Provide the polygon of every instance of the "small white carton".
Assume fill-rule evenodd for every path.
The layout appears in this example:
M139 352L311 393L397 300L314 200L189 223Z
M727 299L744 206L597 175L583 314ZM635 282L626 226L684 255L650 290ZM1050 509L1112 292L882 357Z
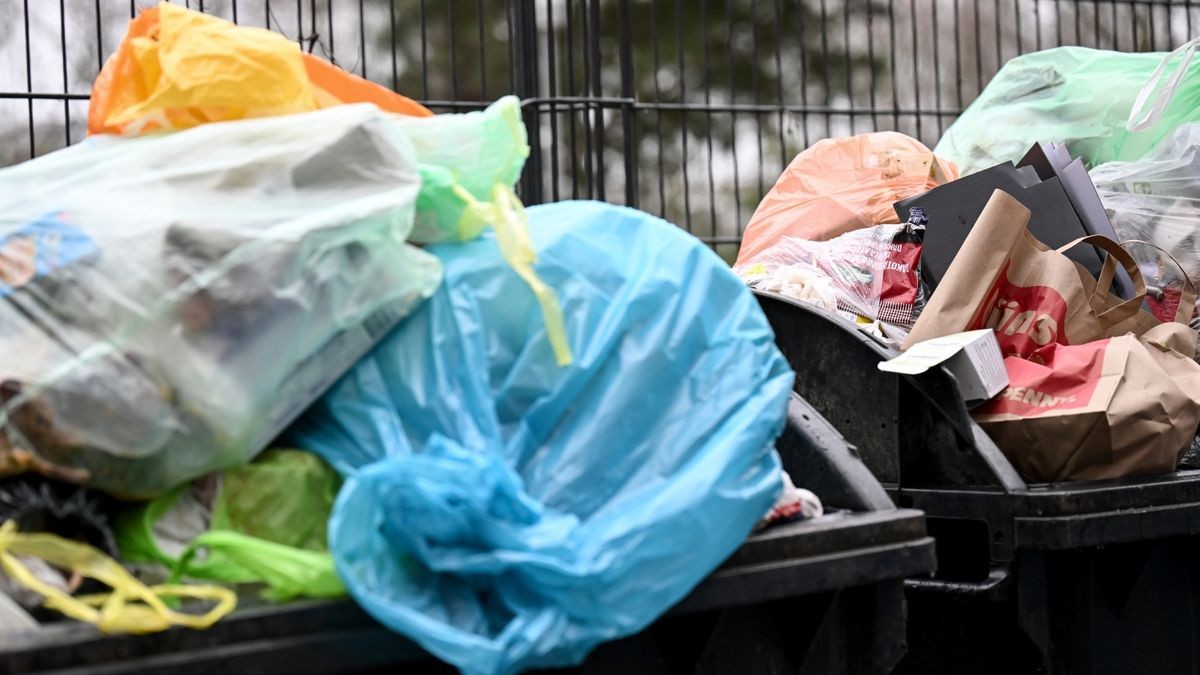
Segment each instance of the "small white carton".
M912 375L921 374L934 367L944 365L957 379L964 401L971 403L983 402L995 396L1007 386L1009 382L1002 355L994 333L990 328L966 332L957 333L917 343L899 356L878 364L878 368L883 371Z

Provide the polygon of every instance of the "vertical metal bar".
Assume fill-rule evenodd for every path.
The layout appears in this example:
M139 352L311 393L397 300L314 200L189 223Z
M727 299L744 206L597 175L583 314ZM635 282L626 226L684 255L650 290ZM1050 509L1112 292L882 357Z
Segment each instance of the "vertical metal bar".
M806 25L804 21L806 5L802 3L795 3L796 14L795 27L800 48L801 74L800 88L802 113L801 114L801 122L802 150L807 148L809 144L808 125L808 95L807 91L808 83L808 52L806 38ZM739 218L739 227L741 226Z
M70 114L69 99L66 95L69 91L68 61L65 16L65 0L59 0L60 6L60 35L62 70L63 111L64 117L65 141L67 146L71 144L71 119Z
M1002 51L1002 37L1000 21L1000 0L994 0L994 10L992 23L995 27L996 66L998 70L1004 62Z
M730 101L731 104L736 104L735 66L733 32L733 19L731 7L732 2L725 1L726 40L725 44ZM733 169L734 187L735 216L739 228L742 228L740 181L740 171L737 148L737 112L731 107L730 114L731 148Z
M231 0L232 10L232 19L235 25L239 23L238 13L237 0Z
M303 17L303 0L296 0L297 8L297 38L298 44L303 50L304 44ZM268 16L268 21L270 16L269 7L267 8Z
M921 100L920 93L922 87L919 76L919 55L918 47L922 42L919 38L917 23L917 11L916 0L910 0L911 11L910 20L912 35L912 39L910 52L912 56L913 72L913 89L916 126L916 137L925 143L922 128Z
M1115 1L1111 3L1112 15L1113 41L1113 50L1119 50L1118 9L1117 3Z
M689 177L688 138L689 133L686 103L686 75L684 59L683 22L683 13L682 0L676 0L675 5L676 39L678 62L679 99L681 104L680 113L681 145L681 162L684 204L685 227L687 232L693 232L690 207L690 186Z
M513 2L505 2L506 33L507 39L508 65L508 91L515 92L517 87L517 79L516 32L515 25L516 21L517 7Z
M36 156L33 104L33 98L31 54L29 0L23 0L24 12L24 29L27 84L27 90L30 95L27 100L28 116L28 127L29 149L31 159Z
M574 3L569 0L565 3L566 11L566 40L565 44L567 51L568 95L574 96L576 92L575 79L574 44L574 23L572 7ZM568 109L569 113L572 171L571 175L572 185L572 198L577 200L579 196L578 175L578 163L577 120L574 107L569 104Z
M588 198L595 198L595 187L594 158L592 144L594 136L592 128L591 107L590 102L584 102L581 108L582 126L585 154L585 174ZM582 72L581 95L584 99L590 94L592 69L591 65L590 34L591 19L588 9L588 0L583 0L580 13L581 31Z
M421 46L421 69L422 97L427 100L429 99L428 73L428 53L426 0L420 0L419 5L420 38ZM510 45L512 42L512 36L510 32ZM510 66L512 61L510 58Z
M850 34L850 19L849 2L844 2L843 7L843 55L846 73L847 98L848 104L850 129L852 134L856 133L856 121L854 91L852 75L854 67L851 55ZM917 45L913 44L915 50Z
M1036 37L1035 43L1037 51L1041 51L1043 47L1041 26L1040 13L1040 7L1042 3L1042 0L1034 0L1035 33Z
M102 70L104 62L103 35L102 30L102 18L100 0L95 0L96 34L96 41L98 73Z
M868 50L868 57L870 65L870 92L871 122L871 130L874 131L878 129L877 107L877 87L876 58L874 46L875 41L874 24L874 2L867 2L867 14L868 36L867 42Z
M398 68L396 11L395 0L389 0L389 7L390 40L391 52L392 80L392 87L393 91L399 91L398 78Z
M662 103L662 94L659 74L661 69L659 20L658 19L660 4L659 0L651 0L650 32L653 72L653 83L655 95L655 104ZM665 165L664 158L664 140L662 127L663 109L659 106L656 110L656 120L658 175L658 184L660 204L659 216L666 219Z
M1016 29L1016 56L1023 54L1022 24L1022 16L1020 10L1020 0L1013 0L1014 14L1014 18Z
M458 80L456 32L456 25L454 9L454 0L446 0L447 6L447 22L449 41L450 63L450 72L449 79L451 91L451 101L458 101ZM536 46L536 24L531 35L527 34L519 36L519 41L532 40Z
M592 83L593 95L598 98L603 98L602 79L601 74L602 70L600 46L600 39L601 26L599 4L602 0L592 0L590 5L591 13L591 37L589 44L592 50ZM593 108L596 139L595 143L597 188L598 198L602 201L606 200L605 141L603 111L602 105L598 103Z
M717 232L715 182L714 167L715 160L713 145L712 120L713 112L710 108L705 116L706 122L706 127L708 166L708 188L710 208L710 236L716 238ZM708 0L700 0L701 24L701 30L703 45L705 100L706 106L711 106L711 81L712 77L710 47L711 39Z
M1060 46L1064 45L1062 29L1062 13L1061 0L1055 0L1055 17L1057 41L1056 46Z
M132 19L136 17L136 5L135 0L130 0L130 18Z
M781 33L780 27L781 19L780 0L773 0L773 37L775 49L776 98L778 109L777 126L781 171L786 167L787 161L784 133L784 108ZM708 48L707 39L707 33L705 33L705 41L704 46L706 53Z
M333 0L327 0L326 4L327 14L327 18L329 33L329 59L332 64L337 64L335 53L335 28L333 18Z
M560 140L558 129L558 121L559 113L556 99L558 94L557 69L557 31L553 11L555 0L548 0L546 4L547 10L548 33L547 50L548 76L548 90L552 144L550 158L550 170L552 199L556 201L560 200L559 169ZM482 27L483 16L481 9L480 19ZM481 69L485 65L481 61Z
M480 88L480 99L484 101L488 100L487 92L486 63L485 14L483 0L477 0L476 6L479 48ZM552 45L554 38L554 26L551 13L548 29L549 40ZM553 4L553 0L549 0L546 5L549 9ZM553 62L551 61L551 69L553 69ZM554 139L557 143L557 135ZM551 109L552 115L553 119L553 109ZM553 58L551 51L551 59Z
M889 44L890 48L893 124L893 129L899 131L899 98L897 58L895 0L888 0L888 5L890 40Z
M956 87L956 99L955 110L960 113L963 108L963 84L962 63L961 40L961 25L959 4L960 0L953 0L953 14L955 45L955 65Z
M939 43L941 34L937 10L938 2L933 2L932 7L932 15L933 29L928 37L933 44L934 82L934 89L935 95L934 108L939 139L944 130L944 117L942 113L942 84L940 72L940 64ZM919 43L913 47L915 51Z
M760 198L765 192L765 179L763 170L764 156L762 122L760 90L760 78L759 57L760 53L758 35L758 0L750 0L749 8L752 43L752 61L753 65L751 76L753 98L756 108L754 115L758 156L757 167L758 190L757 194ZM684 75L683 70L682 33L679 38L680 60L680 78ZM681 26L683 20L677 16L677 26ZM676 0L678 8L680 0Z
M629 0L620 0L618 20L619 24L621 95L626 101L622 106L623 124L626 198L626 205L636 208L639 202L638 159L638 146L636 112L633 101L636 95L634 79L631 28L631 18L629 10Z
M1154 37L1157 37L1154 34L1154 5L1146 5L1146 13L1150 15L1150 48L1151 52L1154 52Z
M1136 4L1131 1L1130 6L1132 31L1133 47L1133 51L1141 51L1140 45L1138 41L1137 9Z
M983 91L983 79L982 56L981 31L980 13L978 3L974 4L974 35L977 82L976 97Z
M1100 10L1098 0L1093 0L1092 4L1093 12L1094 46L1097 48L1102 48L1100 39L1101 35Z
M1075 14L1075 44L1084 44L1084 36L1082 36L1080 29L1080 18L1082 2L1075 0L1070 8Z
M536 99L538 95L538 31L535 0L516 0L516 52L518 59L518 94L523 100ZM542 179L542 162L539 108L537 104L522 106L523 118L527 129L530 152L522 174L523 197L530 205L543 202Z
M829 76L829 70L830 58L828 46L828 21L826 0L820 0L821 30L822 70L822 82L824 86L823 100L825 111L824 115L825 121L825 131L823 137L827 138L832 135L830 110L831 102L831 88Z
M364 0L359 0L359 14L360 44L361 75L364 79L368 79L366 44L365 21L365 11Z

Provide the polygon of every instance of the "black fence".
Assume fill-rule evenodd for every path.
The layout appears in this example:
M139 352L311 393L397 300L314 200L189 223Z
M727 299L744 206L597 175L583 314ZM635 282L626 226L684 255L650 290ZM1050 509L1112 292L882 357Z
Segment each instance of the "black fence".
M177 0L181 4L247 25L271 28L346 69L424 101L437 112L475 109L508 92L521 96L533 150L519 189L528 203L590 197L638 206L680 224L730 257L756 204L794 154L820 138L883 129L899 130L932 145L1005 61L1017 55L1063 44L1129 51L1162 51L1186 42L1200 26L1199 0ZM126 22L147 0L0 0L0 165L43 154L83 138L90 83L125 31Z

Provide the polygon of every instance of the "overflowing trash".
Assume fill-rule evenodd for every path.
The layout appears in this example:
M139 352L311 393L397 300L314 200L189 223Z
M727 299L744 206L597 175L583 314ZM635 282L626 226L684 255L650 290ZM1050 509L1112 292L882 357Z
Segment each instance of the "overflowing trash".
M851 231L826 241L812 241L795 237L785 237L747 262L734 268L750 287L804 300L829 310L842 312L854 320L862 318L888 325L891 335L900 335L910 329L923 308L927 291L923 283L921 271L922 244L927 220L921 208L914 208L904 224L874 226Z
M832 524L847 513L780 460L796 379L750 289L802 301L884 355L870 366L922 384L942 415L961 414L956 441L989 438L1027 482L1113 479L1200 466L1197 287L1200 283L1200 95L1191 42L1168 56L1061 47L1012 59L933 150L895 131L819 141L796 156L751 216L733 270L696 238L639 210L580 201L524 208L514 189L530 153L519 100L508 96L479 111L444 115L316 57L285 37L165 3L141 13L94 83L85 142L0 172L0 352L22 356L0 363L0 635L31 633L66 616L112 634L210 628L242 603L349 598L379 623L468 674L487 675L580 664L597 645L641 632L742 552L807 519ZM932 395L921 378L933 370L949 376ZM832 368L813 377L830 389L841 386Z

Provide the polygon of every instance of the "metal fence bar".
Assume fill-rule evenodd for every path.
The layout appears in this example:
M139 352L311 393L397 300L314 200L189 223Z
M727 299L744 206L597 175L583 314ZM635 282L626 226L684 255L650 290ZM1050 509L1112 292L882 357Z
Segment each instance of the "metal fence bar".
M285 33L305 50L336 61L336 42L357 61L338 65L415 97L438 112L473 111L505 92L520 95L531 151L519 188L527 203L570 197L612 198L656 212L696 233L725 254L766 190L798 151L823 137L885 129L899 130L932 145L1008 58L1062 44L1136 51L1169 50L1192 36L1194 12L1200 0L728 0L477 0L467 3L382 0L183 0L176 3ZM87 87L125 32L121 0L52 3L21 0L22 22L17 30L0 33L0 132L27 142L7 143L0 164L14 163L80 140L81 104L89 98ZM130 1L130 18L151 2Z

